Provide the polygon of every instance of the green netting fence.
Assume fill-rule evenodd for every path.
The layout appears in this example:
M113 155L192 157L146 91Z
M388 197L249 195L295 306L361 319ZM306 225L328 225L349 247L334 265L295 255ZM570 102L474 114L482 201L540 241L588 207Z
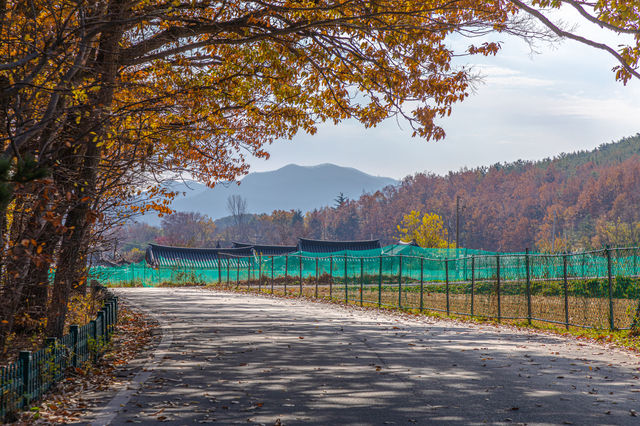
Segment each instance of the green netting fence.
M69 372L68 368L77 368L90 363L94 363L105 350L107 344L110 340L118 320L118 298L107 291L107 297L102 308L98 313L95 319L84 325L71 325L68 333L61 338L46 338L44 347L34 351L21 351L17 360L7 365L0 367L0 422L5 421L10 422L20 410L27 409L56 383L64 379Z
M618 248L566 254L518 253L499 253L462 249L426 249L410 246L389 246L379 250L331 253L316 253L300 252L282 256L256 256L226 259L213 268L203 268L192 262L184 261L153 269L143 263L113 268L92 268L92 274L103 281L118 284L136 283L151 286L167 283L193 283L240 287L262 292L322 298L364 305L444 312L450 314L533 321L542 321L578 327L624 329L633 327L640 315L640 248Z

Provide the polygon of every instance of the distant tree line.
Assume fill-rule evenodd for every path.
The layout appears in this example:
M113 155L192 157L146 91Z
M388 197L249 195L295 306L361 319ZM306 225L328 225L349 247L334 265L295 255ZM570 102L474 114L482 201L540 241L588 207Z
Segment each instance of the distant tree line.
M277 244L293 244L299 236L311 238L345 240L379 238L385 244L396 242L401 236L398 227L406 215L415 210L440 216L446 244L496 251L518 251L529 248L546 252L598 248L604 245L619 246L640 246L640 162L640 134L613 144L605 144L593 151L568 154L536 162L521 161L453 172L443 176L421 173L405 178L399 185L361 196L358 200L351 200L339 195L334 205L308 212L278 210L268 214L245 214L241 227L232 217L216 221L218 225L210 235L209 246L220 240L224 243L235 240ZM156 240L179 245L197 240L180 233L182 240L167 240L166 223ZM456 199L459 195L461 201L458 212L460 241L456 243Z

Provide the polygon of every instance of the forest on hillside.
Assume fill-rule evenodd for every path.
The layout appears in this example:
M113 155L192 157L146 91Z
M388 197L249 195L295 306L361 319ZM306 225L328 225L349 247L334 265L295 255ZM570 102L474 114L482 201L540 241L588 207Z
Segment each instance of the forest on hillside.
M187 214L164 219L162 228L154 228L147 225L134 225L127 230L130 249L136 241L139 248L147 240L172 245L205 246L226 245L233 241L248 241L260 243L291 244L300 236L312 238L346 240L380 238L384 244L398 241L398 227L404 215L413 210L441 215L452 243L456 234L456 202L459 196L459 246L494 251L521 251L527 248L543 251L569 251L601 247L608 244L612 246L640 246L640 134L614 143L604 144L592 151L582 151L537 161L520 161L452 172L444 176L428 173L420 173L404 178L400 184L353 200L338 197L334 205L308 212L278 210L270 214L254 215L238 213L215 223L202 217L197 220L206 221L206 237L191 242Z

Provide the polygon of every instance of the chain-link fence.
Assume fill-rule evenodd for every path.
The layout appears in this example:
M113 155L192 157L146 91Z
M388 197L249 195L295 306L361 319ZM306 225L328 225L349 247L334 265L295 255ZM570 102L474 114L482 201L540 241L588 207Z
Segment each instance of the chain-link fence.
M503 254L480 252L470 254L463 249L407 254L395 254L385 249L377 253L343 252L335 254L318 254L301 252L282 256L253 256L226 259L215 268L199 268L186 262L152 269L142 263L118 268L93 269L93 274L108 282L136 282L151 286L163 283L195 283L242 287L262 292L332 299L350 303L408 309L437 311L459 315L547 322L579 327L629 329L640 315L640 286L638 278L640 247L608 249L568 254L515 253Z

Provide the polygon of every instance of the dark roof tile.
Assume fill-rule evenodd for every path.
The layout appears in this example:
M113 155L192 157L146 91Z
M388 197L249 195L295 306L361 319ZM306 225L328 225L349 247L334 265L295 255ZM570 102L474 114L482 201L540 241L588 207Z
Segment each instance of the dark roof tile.
M275 245L267 245L257 244L243 243L233 242L234 248L253 248L254 252L258 255L273 256L283 255L293 253L298 250L297 246Z
M154 267L163 266L184 266L201 267L205 268L209 267L217 267L219 260L229 261L230 260L244 258L253 256L253 249L244 247L240 248L187 248L183 247L163 246L150 243L147 249L145 258L148 264Z
M300 251L316 253L328 253L346 251L359 251L380 249L381 245L379 240L349 241L340 241L318 240L299 238L298 249Z

